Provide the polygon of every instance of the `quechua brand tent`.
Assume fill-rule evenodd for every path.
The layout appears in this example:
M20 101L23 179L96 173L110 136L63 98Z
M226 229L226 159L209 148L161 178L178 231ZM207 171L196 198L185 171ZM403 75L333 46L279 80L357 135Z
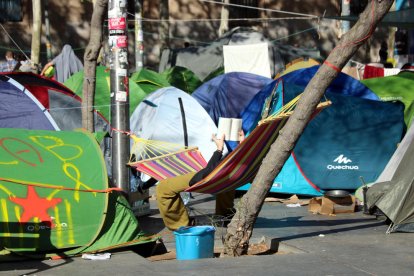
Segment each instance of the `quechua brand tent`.
M276 178L272 187L271 192L308 195L322 195L326 190L339 189L354 191L361 185L360 176L363 176L366 181L373 181L378 177L392 155L403 135L404 130L403 107L402 103L387 103L379 101L377 96L358 81L345 74L341 73L328 88L325 96L332 102L331 106L323 111L311 120L296 145L291 155ZM265 87L249 105L263 106L264 101L273 94L270 107L275 111L301 93L318 68L313 67L294 71L284 76ZM254 113L255 108L250 106L243 115L247 127L255 124Z

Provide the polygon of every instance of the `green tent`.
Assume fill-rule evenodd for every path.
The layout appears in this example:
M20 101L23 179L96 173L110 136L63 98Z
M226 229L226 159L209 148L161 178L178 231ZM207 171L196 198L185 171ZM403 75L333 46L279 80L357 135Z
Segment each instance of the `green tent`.
M225 74L224 69L224 67L220 67L210 73L203 81L203 83L205 83L214 78L221 75Z
M85 252L96 252L124 246L152 242L159 238L147 235L140 230L138 222L125 199L115 190L108 188L108 180L103 158L99 146L90 133L83 132L12 129L2 128L0 132L0 206L0 260L4 260L15 254L35 256L60 255L69 256Z
M160 74L154 71L147 69L142 69L138 71L133 73L130 79L132 81L136 83L147 95L161 88L171 86L171 84Z
M110 105L111 101L110 94L110 74L109 69L103 66L96 66L96 78L95 101L95 109L101 113L109 122L110 120ZM144 98L148 95L133 81L129 81L130 116L137 106ZM68 79L64 83L64 85L71 89L75 93L82 98L83 86L84 70L81 70L73 75Z
M162 75L171 85L184 91L190 94L196 90L202 83L200 79L195 75L195 73L188 69L184 67L179 66L175 66L165 70L162 74Z
M414 72L404 71L406 72L401 72L397 75L385 77L373 78L366 79L361 81L361 82L373 91L378 96L384 101L395 101L397 100L403 102L405 106L404 113L404 120L407 127L409 127L413 118L414 114Z

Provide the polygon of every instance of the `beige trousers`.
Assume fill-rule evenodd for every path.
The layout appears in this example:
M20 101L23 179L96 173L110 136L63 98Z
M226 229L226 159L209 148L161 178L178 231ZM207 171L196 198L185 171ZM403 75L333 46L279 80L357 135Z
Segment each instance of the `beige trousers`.
M179 194L189 187L189 182L195 173L189 173L189 174L161 180L156 187L156 197L160 213L166 227L171 230L175 230L182 226L188 226L189 222L189 216L186 208ZM220 215L225 216L229 215L233 207L234 191L224 192L216 196L216 215Z

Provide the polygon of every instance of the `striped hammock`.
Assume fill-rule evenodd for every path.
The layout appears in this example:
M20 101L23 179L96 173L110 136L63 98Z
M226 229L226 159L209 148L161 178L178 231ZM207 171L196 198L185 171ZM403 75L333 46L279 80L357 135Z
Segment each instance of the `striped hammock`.
M282 111L263 120L259 124L226 158L206 177L186 190L188 192L194 192L212 194L216 194L232 190L248 183L252 182L257 173L262 161L268 152L271 146L278 136L281 129L285 124L293 111L285 111L293 107L293 99L290 105L284 107ZM319 104L313 115L314 116L324 108L330 105L330 101Z
M186 191L212 194L216 194L235 189L243 185L251 182L254 178L264 158L291 114L300 96L298 96L286 105L278 112L259 122L258 126L228 155L219 164L211 173L202 180L187 189ZM135 157L128 164L140 171L158 180L164 179L198 171L205 167L207 163L196 147L188 148L183 149L181 145L174 144L158 141L145 140L132 135L134 142L133 148L131 152ZM330 105L329 101L319 104L313 115L314 116L324 108Z
M147 140L131 135L134 142L131 152L133 156L128 164L129 165L159 181L164 179L187 174L191 172L197 172L206 166L207 163L199 151L197 147L188 147L183 149L184 146L161 141Z

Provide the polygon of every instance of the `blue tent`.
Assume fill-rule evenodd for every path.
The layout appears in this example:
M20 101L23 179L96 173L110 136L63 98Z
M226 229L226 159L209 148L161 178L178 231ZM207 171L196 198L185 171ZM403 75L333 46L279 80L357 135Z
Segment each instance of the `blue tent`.
M208 113L216 125L218 125L219 117L232 118L241 118L241 113L251 101L258 92L266 85L272 82L272 79L254 74L242 72L231 72L216 77L205 83L192 93L192 95ZM230 141L226 143L230 152L238 143ZM246 134L248 129L243 128Z
M205 83L193 92L192 95L209 114L213 120L217 125L219 117L240 118L241 113L248 104L259 91L266 85L272 81L272 79L250 73L238 72L231 72L216 77Z
M340 73L327 90L325 96L333 103L330 107L324 110L309 122L307 127L281 171L274 181L271 192L317 196L323 194L325 190L342 189L353 191L361 185L360 176L364 177L366 182L374 181L379 175L392 155L402 137L404 129L403 106L400 102L392 103L381 102L375 94L358 81L344 74ZM260 117L260 112L265 100L273 94L271 108L273 112L302 92L317 70L317 66L292 72L274 81L259 92L244 111L242 115L244 126L252 128ZM249 185L244 185L240 190L246 190Z
M50 114L31 92L26 89L18 82L4 75L0 75L0 94L2 98L0 105L0 128L17 128L32 129L53 130L57 130L59 129L56 123L52 118Z
M69 89L60 83L32 73L18 72L0 73L0 93L1 99L0 106L0 128L17 128L47 130L72 130L82 127L81 99ZM102 116L95 110L95 132L101 137L108 129L108 124Z

